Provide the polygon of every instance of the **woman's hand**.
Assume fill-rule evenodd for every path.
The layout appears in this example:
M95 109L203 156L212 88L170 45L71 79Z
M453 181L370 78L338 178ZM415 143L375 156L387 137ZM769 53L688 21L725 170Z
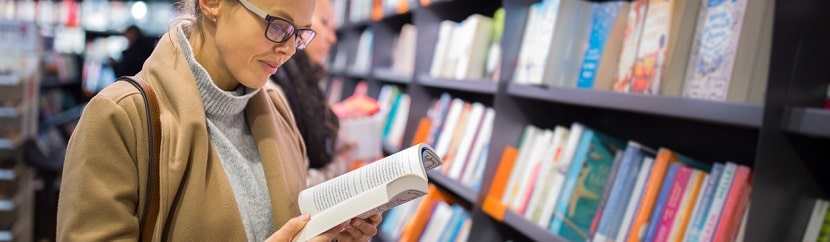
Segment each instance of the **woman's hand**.
M361 242L369 241L370 238L376 235L378 231L377 227L382 220L381 214L375 214L367 219L353 218L349 222L341 232L336 236L335 241L341 242L352 241L363 241Z
M297 235L310 219L310 214L304 214L299 216L298 216L291 219L287 222L282 227L266 240L266 242L284 242L291 241L292 238ZM333 240L340 235L338 234L343 232L345 224L341 224L315 237L310 241L323 242L328 242Z

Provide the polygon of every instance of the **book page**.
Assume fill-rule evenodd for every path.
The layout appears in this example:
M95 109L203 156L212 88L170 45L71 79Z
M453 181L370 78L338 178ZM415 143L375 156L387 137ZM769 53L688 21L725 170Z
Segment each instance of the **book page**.
M357 195L370 189L389 182L406 174L414 174L419 176L426 180L426 173L422 164L419 146L415 146L392 155L356 170L345 174L313 187L307 189L301 192L299 200L302 212L307 212L314 214Z

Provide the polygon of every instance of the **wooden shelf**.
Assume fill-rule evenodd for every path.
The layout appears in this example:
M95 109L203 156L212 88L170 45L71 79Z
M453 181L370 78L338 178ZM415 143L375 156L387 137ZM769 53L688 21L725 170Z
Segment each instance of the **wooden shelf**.
M435 88L439 88L483 94L493 95L497 92L498 84L490 80L454 80L430 77L426 74L418 75L418 82L422 85Z
M727 102L723 102L674 97L634 94L571 88L530 86L511 83L508 87L508 93L512 96L561 103L636 112L722 124L755 128L760 128L763 116L763 109L762 105Z
M381 68L379 69L375 69L372 74L374 78L379 81L391 83L406 84L410 83L412 80L412 75L402 74L393 70L385 68Z
M783 129L789 132L795 133L808 136L814 136L824 138L830 138L830 110L814 108L790 108L786 113L782 123Z
M435 183L444 188L450 191L455 195L465 201L471 204L475 204L476 200L476 192L470 188L457 181L450 178L436 170L431 170L427 172L430 182Z
M503 223L508 225L520 232L534 241L557 241L566 242L567 240L551 233L537 225L529 221L522 216L508 209L505 212L503 219Z

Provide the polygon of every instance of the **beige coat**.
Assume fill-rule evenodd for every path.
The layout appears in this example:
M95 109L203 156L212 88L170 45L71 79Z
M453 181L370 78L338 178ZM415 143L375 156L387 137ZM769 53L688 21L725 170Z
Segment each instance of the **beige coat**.
M147 131L143 102L137 89L125 82L118 82L106 88L89 102L83 115L69 142L63 174L58 208L57 235L59 241L135 241L139 234L138 223L146 191L148 162ZM160 172L161 198L159 218L155 225L154 241L245 241L246 236L232 189L215 150L209 141L204 107L193 76L179 47L177 34L172 30L163 37L138 76L152 85L158 97L162 129ZM274 224L278 229L289 219L298 215L297 193L306 187L306 159L304 146L287 103L276 91L266 89L253 96L244 112L260 153L270 194Z

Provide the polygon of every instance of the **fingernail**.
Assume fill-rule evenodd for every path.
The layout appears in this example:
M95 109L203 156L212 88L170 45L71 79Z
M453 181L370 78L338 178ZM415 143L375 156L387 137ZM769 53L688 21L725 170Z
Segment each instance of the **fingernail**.
M308 213L301 215L303 216L302 219L307 221L310 220L310 214Z

